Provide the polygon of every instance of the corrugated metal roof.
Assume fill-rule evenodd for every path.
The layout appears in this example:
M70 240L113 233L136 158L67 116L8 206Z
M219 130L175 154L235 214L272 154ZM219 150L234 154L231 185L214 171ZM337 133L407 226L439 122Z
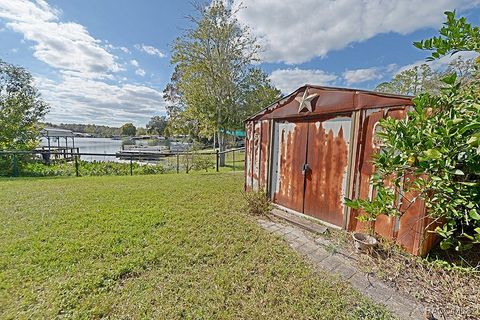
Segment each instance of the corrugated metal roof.
M41 135L45 137L74 137L74 135L73 131L64 129L50 128L43 128L45 129L41 130Z

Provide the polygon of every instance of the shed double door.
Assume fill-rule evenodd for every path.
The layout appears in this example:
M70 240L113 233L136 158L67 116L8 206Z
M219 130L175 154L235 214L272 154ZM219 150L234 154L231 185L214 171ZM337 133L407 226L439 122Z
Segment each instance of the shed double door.
M351 117L342 116L309 121L275 122L274 133L271 194L274 203L301 213L308 215L337 226L343 226L344 220L344 207L343 203L347 188L347 179Z

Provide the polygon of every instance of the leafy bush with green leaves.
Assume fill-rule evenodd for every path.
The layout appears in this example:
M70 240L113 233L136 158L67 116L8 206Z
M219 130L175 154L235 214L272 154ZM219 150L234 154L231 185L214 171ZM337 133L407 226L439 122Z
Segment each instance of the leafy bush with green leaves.
M34 176L38 177L53 176L75 176L76 174L75 164L70 162L59 162L48 165L38 161L26 161L18 163L20 176ZM85 161L79 161L78 166L80 176L95 176L118 175L130 175L130 163L106 162L95 161L91 162ZM161 164L151 165L132 163L132 170L134 175L151 174L162 174L166 172L166 170ZM2 170L0 175L11 176L12 174L11 168L3 168L7 170Z
M376 195L372 201L366 199L347 201L347 205L365 210L366 214L371 220L382 213L399 215L403 213L395 203L395 193L401 193L405 201L414 202L416 198L411 199L405 194L416 194L418 198L424 199L429 216L436 221L445 222L442 227L438 227L436 231L443 239L441 246L446 249L454 245L457 250L470 247L466 242L480 242L480 94L477 87L462 88L455 82L457 78L453 75L444 79L446 86L438 97L423 93L414 99L414 107L406 119L400 120L390 118L380 121L383 131L377 134L385 146L373 159L377 174L373 178Z
M203 155L199 153L192 156L192 165L191 169L196 171L205 170L205 172L208 172L208 169L213 169L215 168L214 161L210 155Z
M480 94L479 67L477 64L475 80L467 84L459 82L455 73L442 79L444 85L439 94L423 93L413 99L414 107L403 120L389 118L381 120L382 131L377 134L382 144L382 149L374 156L373 161L376 171L372 181L377 195L372 199L364 199L346 200L346 205L363 211L359 218L364 221L374 221L379 214L402 215L408 207L408 203L400 212L400 206L396 202L396 194L400 194L405 202L414 203L417 198L424 199L429 217L442 225L434 230L442 239L440 248L445 249L453 247L457 250L469 249L475 243L480 243ZM431 60L459 50L478 50L480 42L478 28L467 24L464 18L456 19L455 13L447 12L447 20L438 37L415 43L417 47L427 50L434 50ZM409 197L410 194L416 194L414 198Z
M432 61L448 54L452 54L461 51L480 51L480 28L477 26L473 26L463 17L457 19L455 11L447 11L445 13L447 20L439 31L439 36L416 42L414 42L414 46L420 49L433 51L430 57L427 58L427 61Z
M209 169L215 169L215 159L214 155L208 153L204 153L204 145L196 141L191 147L190 152L182 157L183 166L187 167L187 171L193 170L196 171L203 171L208 172Z

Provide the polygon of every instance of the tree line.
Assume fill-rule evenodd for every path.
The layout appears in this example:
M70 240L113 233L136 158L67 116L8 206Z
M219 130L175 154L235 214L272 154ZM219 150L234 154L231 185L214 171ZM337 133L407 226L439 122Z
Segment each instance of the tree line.
M449 74L456 73L459 81L465 84L471 83L477 79L478 75L475 71L476 65L475 59L465 59L460 55L448 63L443 70L434 70L426 63L406 69L398 73L389 81L381 83L375 88L375 91L387 93L409 95L413 96L427 92L439 94L444 84L442 79Z
M43 127L63 129L70 130L76 132L88 134L97 137L107 138L121 134L121 129L117 127L112 127L103 125L87 124L73 124L65 123L55 124L46 122L42 124Z
M168 121L166 116L152 116L145 128L141 127L137 127L132 123L126 123L119 127L113 127L104 125L88 124L75 124L65 123L55 124L48 122L40 123L40 127L46 127L70 130L74 132L83 133L91 135L94 137L109 138L113 136L124 136L147 135L146 134L163 136L168 134L166 131Z

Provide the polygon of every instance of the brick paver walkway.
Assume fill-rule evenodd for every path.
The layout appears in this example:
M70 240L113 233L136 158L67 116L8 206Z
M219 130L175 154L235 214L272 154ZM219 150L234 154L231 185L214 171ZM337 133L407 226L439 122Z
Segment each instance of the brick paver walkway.
M312 234L298 227L274 221L258 220L259 224L269 232L281 236L287 241L289 245L312 263L319 270L340 276L343 280L348 281L354 288L374 301L384 305L400 319L424 319L423 313L424 307L413 300L400 295L397 291L369 274L361 271L355 266L355 257L341 251L333 250L330 242L324 238L320 237L315 239Z

